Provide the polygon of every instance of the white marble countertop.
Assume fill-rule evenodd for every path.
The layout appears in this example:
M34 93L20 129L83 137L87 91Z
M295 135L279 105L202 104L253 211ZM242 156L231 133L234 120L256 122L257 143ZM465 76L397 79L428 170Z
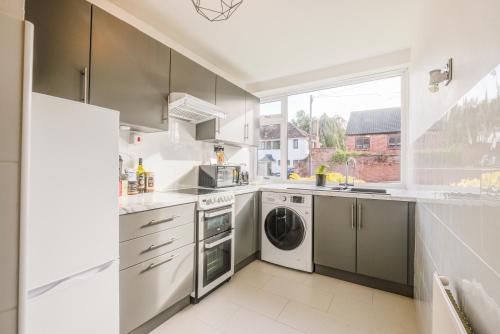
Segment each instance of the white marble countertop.
M417 194L413 191L401 189L387 189L387 194L363 193L353 193L330 190L331 186L327 187L318 187L314 185L305 184L278 183L280 184L271 184L261 185L259 188L260 191L283 192L289 192L314 195L344 197L351 197L369 199L388 200L399 201L416 202L417 198Z
M416 192L400 189L387 189L389 195L358 193L349 193L329 190L327 187L317 187L313 185L305 184L279 183L269 183L271 184L237 186L238 187L227 188L224 190L231 191L236 195L239 195L259 191L286 192L327 196L350 197L373 199L402 201L415 202L418 196ZM129 196L120 198L119 203L119 215L144 211L177 205L196 202L199 196L165 191Z
M132 195L125 197L121 197L119 201L119 214L122 215L131 213L144 211L166 207L171 206L197 202L198 198L196 195L192 195L179 193L157 192L149 193L136 195Z

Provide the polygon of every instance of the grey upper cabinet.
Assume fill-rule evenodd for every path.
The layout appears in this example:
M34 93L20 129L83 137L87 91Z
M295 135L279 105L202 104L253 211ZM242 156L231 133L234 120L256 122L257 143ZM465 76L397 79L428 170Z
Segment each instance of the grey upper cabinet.
M254 146L258 146L260 135L259 112L260 114L260 99L257 97L247 92L246 99L245 126L245 143Z
M83 0L25 0L25 18L34 24L35 29L34 38L33 83L33 91L76 101L84 101L88 86L88 78L91 22L91 4Z
M187 93L193 96L214 104L216 103L216 87L216 75L212 72L193 61L173 50L171 50L171 57L170 88L171 92Z
M217 76L216 83L216 105L222 108L226 115L226 119L215 119L197 125L196 130L196 139L200 140L220 142L225 142L235 144L245 144L245 133L246 125L245 121L246 107L246 91L228 81L223 78Z
M356 198L350 198L323 196L316 196L314 203L314 263L321 265L346 271L355 272L356 268L356 227L355 223L356 205Z
M170 64L170 49L164 45L117 18L94 6L92 20L92 34L90 102L96 105L120 111L120 121L143 131L168 130L168 124L167 120Z
M245 124L246 102L246 92L242 89L221 77L217 77L216 88L216 104L222 108L226 113L226 118L219 121L219 134L221 139L237 143L244 143L245 139Z
M369 276L400 283L407 284L408 228L408 203L404 202L380 200L358 199L358 213L357 221L358 225L357 242L357 272Z
M257 218L255 193L249 193L247 194L237 195L235 199L235 264L239 263L255 253L258 247L257 243L258 241L258 220Z

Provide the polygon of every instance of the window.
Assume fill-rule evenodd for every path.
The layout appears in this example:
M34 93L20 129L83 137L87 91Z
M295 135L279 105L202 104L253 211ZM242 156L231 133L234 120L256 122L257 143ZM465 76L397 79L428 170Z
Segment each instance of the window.
M401 143L401 137L398 133L397 135L389 135L388 138L388 148L391 149L400 149Z
M288 149L282 153L283 157L294 163L292 167L288 161L288 175L290 180L314 181L316 168L325 164L329 173L327 180L331 182L343 182L344 163L351 157L357 161L357 168L351 172L359 183L400 182L401 166L400 148L401 144L401 128L402 76L394 76L374 80L292 95L286 96L287 112L282 116L286 117Z
M262 103L260 106L260 114L259 118L260 126L260 143L259 148L257 151L257 175L267 177L280 176L280 171L279 162L281 158L280 142L281 134L281 121L282 117L281 112L281 101L274 101L276 102Z
M355 144L356 150L369 150L370 148L370 137L356 137L356 142Z

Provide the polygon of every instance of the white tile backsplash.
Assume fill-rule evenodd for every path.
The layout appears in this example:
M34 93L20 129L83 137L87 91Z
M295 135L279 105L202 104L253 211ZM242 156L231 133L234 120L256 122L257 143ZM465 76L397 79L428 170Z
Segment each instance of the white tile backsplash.
M415 293L421 334L430 334L432 321L432 276L434 271L450 277L453 291L470 319L475 332L483 334L498 333L500 314L500 218L499 178L491 183L486 181L485 175L493 175L500 172L500 156L498 130L500 126L500 89L499 68L491 72L500 63L500 40L497 33L500 29L498 17L500 2L493 0L480 0L472 2L447 0L421 0L416 12L415 33L412 49L410 72L410 113L409 117L410 143L409 188L429 189L447 194L448 198L437 200L418 200L416 207ZM439 92L432 93L428 91L429 70L442 67L449 57L453 58L453 79L448 86L441 86ZM468 92L468 98L461 99Z
M213 150L214 144L199 141L195 141L195 126L186 122L170 118L169 132L142 133L143 142L139 144L129 144L130 131L120 131L119 145L121 154L124 160L124 168L137 168L138 158L142 157L144 168L155 173L157 190L188 186L198 186L198 171L197 166L201 164L210 164L211 159L216 159ZM237 147L225 145L226 162L237 164L245 164L251 171L251 166L255 149L246 147Z

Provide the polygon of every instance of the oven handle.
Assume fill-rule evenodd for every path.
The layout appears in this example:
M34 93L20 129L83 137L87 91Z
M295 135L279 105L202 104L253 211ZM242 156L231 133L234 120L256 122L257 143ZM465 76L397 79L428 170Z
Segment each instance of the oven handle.
M210 249L215 247L227 241L232 239L233 238L232 234L228 235L228 236L218 240L216 242L210 243L205 243L205 249Z
M204 217L207 218L212 218L228 213L232 213L233 209L231 208L229 209L223 210L211 212L210 213L206 212L204 213Z

